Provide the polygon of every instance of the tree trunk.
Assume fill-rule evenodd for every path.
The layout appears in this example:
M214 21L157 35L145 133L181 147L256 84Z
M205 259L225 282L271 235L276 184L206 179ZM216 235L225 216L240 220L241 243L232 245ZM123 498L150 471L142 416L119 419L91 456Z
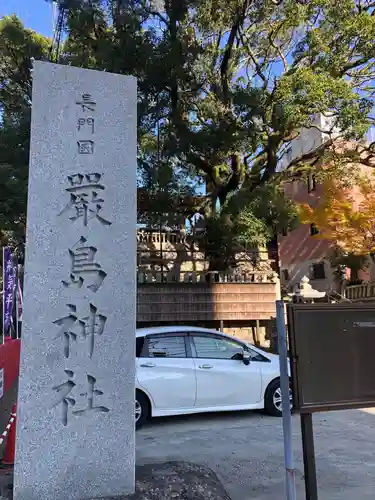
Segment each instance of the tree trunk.
M269 259L274 261L272 267L273 271L277 274L279 278L281 277L281 273L279 255L278 239L278 235L276 234L275 234L272 240L268 243L267 247L268 251L268 257Z

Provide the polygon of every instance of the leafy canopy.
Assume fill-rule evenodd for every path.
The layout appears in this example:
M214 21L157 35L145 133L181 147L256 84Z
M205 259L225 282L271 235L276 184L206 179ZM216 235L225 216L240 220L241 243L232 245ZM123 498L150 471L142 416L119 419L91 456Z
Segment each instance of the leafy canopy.
M225 236L229 226L243 233L230 241L257 245L270 239L276 231L294 226L295 212L288 204L281 207L277 185L283 180L279 162L284 161L284 171L306 168L330 154L329 147L337 137L337 129L344 139L357 139L363 136L371 123L370 113L373 95L375 18L373 2L353 0L312 0L308 2L263 0L165 0L161 10L156 10L155 3L145 0L74 2L66 19L68 39L61 56L76 64L137 76L139 84L139 155L155 166L154 150L149 148L158 130L160 153L163 162L191 177L197 176L207 182L208 192L202 203L206 221L206 235L219 251L227 249L230 244ZM285 152L302 130L317 130L315 118L319 113L328 117L321 131L323 144L287 162ZM278 214L270 221L270 214Z
M371 111L373 102L375 18L373 1L365 0L312 0L308 2L292 0L167 0L160 2L144 0L65 0L59 2L64 39L60 46L58 62L136 76L138 80L138 137L140 180L145 185L156 176L174 178L172 194L176 192L176 184L185 181L184 190L194 190L197 179L207 183L207 195L201 199L201 209L206 221L206 248L216 248L216 255L232 255L236 244L251 246L269 241L276 232L292 227L295 222L295 208L288 202L284 203L280 185L286 174L311 167L331 154L329 147L339 138L358 140L372 123ZM294 158L288 158L286 151L303 130L318 131L324 142ZM316 124L316 114L327 117L324 124ZM154 7L159 2L163 7L160 11ZM342 163L348 162L343 154Z
M26 219L26 210L29 146L31 90L32 83L30 70L32 58L42 59L47 56L51 41L26 28L15 15L0 19L0 232L1 238L10 231L15 234L16 239L23 238Z

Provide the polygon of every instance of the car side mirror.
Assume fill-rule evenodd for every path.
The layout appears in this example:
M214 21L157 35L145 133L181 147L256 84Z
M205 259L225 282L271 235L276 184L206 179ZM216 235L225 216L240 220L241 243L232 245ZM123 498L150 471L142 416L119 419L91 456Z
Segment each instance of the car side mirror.
M250 363L251 357L249 352L244 350L243 349L242 358L243 362L245 365L249 365Z

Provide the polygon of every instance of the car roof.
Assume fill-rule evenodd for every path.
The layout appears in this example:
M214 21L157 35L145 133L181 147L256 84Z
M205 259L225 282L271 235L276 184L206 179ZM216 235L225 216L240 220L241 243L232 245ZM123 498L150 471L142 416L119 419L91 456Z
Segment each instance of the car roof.
M170 326L152 327L138 328L136 331L136 336L154 335L158 334L167 333L175 333L192 332L196 332L216 334L220 334L229 337L228 335L224 334L220 331L205 328L186 325L181 326L175 326Z

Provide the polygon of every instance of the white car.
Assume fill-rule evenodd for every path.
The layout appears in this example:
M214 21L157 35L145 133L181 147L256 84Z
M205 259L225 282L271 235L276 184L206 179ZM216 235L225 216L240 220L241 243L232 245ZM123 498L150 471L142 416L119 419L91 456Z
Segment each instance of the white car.
M137 429L151 417L211 412L260 409L265 409L268 414L281 416L281 394L279 376L279 356L267 353L242 341L214 330L187 326L169 326L138 329L136 333L136 390L135 415Z

